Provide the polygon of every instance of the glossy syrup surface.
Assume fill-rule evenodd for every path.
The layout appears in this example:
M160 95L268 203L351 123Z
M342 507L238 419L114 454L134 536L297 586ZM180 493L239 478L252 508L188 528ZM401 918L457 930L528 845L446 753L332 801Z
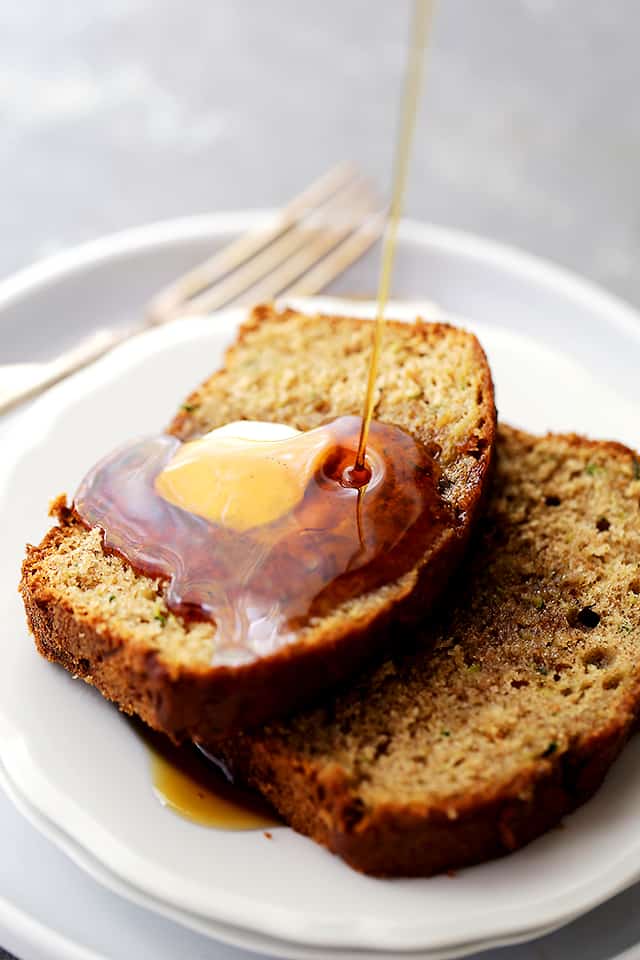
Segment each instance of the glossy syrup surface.
M373 331L373 342L363 408L363 416L356 457L356 470L362 470L365 462L369 433L375 402L376 380L380 361L385 313L391 290L391 284L399 224L405 195L408 171L424 68L425 50L433 16L434 0L415 0L410 32L410 41L401 106L399 127L395 147L392 196L388 220L384 236L377 297L377 307Z
M341 603L390 583L409 570L451 522L450 513L438 491L437 450L430 452L401 428L373 421L371 425L365 474L352 477L362 418L348 415L300 436L321 435L320 452L303 487L299 501L269 522L244 529L215 522L168 501L158 491L156 481L182 446L177 439L163 434L122 448L98 464L84 480L73 503L77 516L87 526L102 529L105 549L121 554L137 571L162 580L168 609L187 618L211 619L217 626L212 664L240 665L273 653L296 637L296 632L314 617L327 615ZM295 473L294 439L278 441L277 456ZM264 458L255 460L257 490Z

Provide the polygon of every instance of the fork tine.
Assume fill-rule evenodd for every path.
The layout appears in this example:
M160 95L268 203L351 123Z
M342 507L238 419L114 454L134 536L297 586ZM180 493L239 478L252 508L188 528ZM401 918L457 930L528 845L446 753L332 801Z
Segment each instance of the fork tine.
M167 288L153 299L143 320L126 329L104 331L46 363L32 365L32 371L23 371L27 382L12 386L0 385L0 414L27 399L35 396L107 353L119 344L148 330L150 326L168 321L179 315L181 305L196 302L200 291L216 280L230 280L246 261L254 258L253 267L266 246L276 247L276 257L267 249L260 272L245 272L241 295L249 292L252 297L275 296L289 283L282 296L310 295L324 288L372 245L384 228L385 215L379 212L372 215L372 192L353 167L343 164L327 173L291 202L266 229L247 234Z
M372 210L373 196L366 182L360 178L353 183L349 183L320 208L313 212L304 223L293 228L227 277L202 294L192 299L180 309L180 314L208 313L237 301L257 285L265 291L263 295L268 296L273 285L272 278L282 274L285 279L276 284L276 290L280 289L307 269L312 263L316 262L353 227L354 219L357 223ZM338 216L342 222L341 226L331 224Z
M382 234L386 226L387 214L386 209L373 214L354 232L318 263L304 274L288 288L280 292L280 297L312 296L324 289L350 266L366 253Z
M333 195L356 177L356 170L350 163L341 163L331 169L315 181L283 208L270 226L252 231L240 237L155 295L147 307L147 321L153 324L163 323L174 316L180 306L242 264L288 230L299 219Z
M330 225L315 236L303 247L263 280L252 287L241 298L240 303L258 302L272 299L296 280L307 274L314 265L319 265L329 253L360 226L363 219L371 214L372 208L369 202L355 203L349 213L349 217L342 224Z

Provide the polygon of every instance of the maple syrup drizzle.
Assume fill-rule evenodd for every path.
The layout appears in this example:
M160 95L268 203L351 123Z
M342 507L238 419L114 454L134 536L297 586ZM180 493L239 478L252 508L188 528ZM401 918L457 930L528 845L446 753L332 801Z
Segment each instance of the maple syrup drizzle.
M80 486L74 502L75 513L88 528L101 528L105 550L122 555L135 570L162 581L167 608L184 618L212 619L216 624L212 664L238 666L271 654L297 638L298 631L312 618L325 616L345 601L368 593L408 572L452 520L438 490L437 448L429 450L401 428L373 421L367 460L370 475L366 486L353 486L350 475L361 426L361 417L343 417L300 436L313 440L309 433L326 434L326 449L298 504L269 523L247 529L232 529L174 505L158 493L156 481L181 445L175 437L163 435L134 443L110 455L95 467ZM293 440L283 440L276 444L280 460L291 454Z
M366 472L366 450L374 407L376 381L379 367L385 311L389 299L397 239L397 233L403 205L412 143L424 69L424 55L434 4L433 0L415 0L410 33L410 45L402 97L401 120L394 161L392 201L384 237L372 350L369 368L363 412L363 419L354 469L354 474Z

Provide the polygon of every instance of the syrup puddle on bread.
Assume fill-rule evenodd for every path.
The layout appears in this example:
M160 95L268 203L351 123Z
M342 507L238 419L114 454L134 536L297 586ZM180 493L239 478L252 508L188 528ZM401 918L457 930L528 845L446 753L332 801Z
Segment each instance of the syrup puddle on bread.
M241 667L273 654L299 639L300 633L314 618L326 617L344 603L374 591L408 573L455 522L439 491L438 446L426 447L401 428L373 421L370 431L366 480L351 475L362 425L361 417L345 416L305 433L290 431L278 439L260 439L260 427L274 432L288 429L270 424L246 423L240 428L214 430L203 438L185 444L166 434L129 445L99 462L83 482L74 500L75 513L86 527L102 529L104 548L123 557L137 572L164 582L164 599L169 610L184 619L210 619L216 624L211 663L213 667Z

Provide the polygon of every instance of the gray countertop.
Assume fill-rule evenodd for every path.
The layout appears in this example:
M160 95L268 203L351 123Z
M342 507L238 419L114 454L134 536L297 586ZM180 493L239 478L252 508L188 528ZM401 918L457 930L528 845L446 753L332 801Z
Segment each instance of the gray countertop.
M185 214L278 205L336 160L348 157L372 174L382 189L388 184L398 94L403 69L408 7L406 0L325 0L320 5L291 0L70 0L8 0L0 6L0 190L4 242L0 248L0 278L48 253L124 227ZM640 211L636 181L640 164L639 60L640 4L635 0L440 0L428 68L407 205L408 215L483 234L555 260L599 282L640 307ZM524 947L503 956L525 957Z
M0 5L0 177L5 242L0 251L0 276L52 251L129 225L196 212L277 205L338 158L353 158L385 187L388 180L398 92L403 63L408 4L402 0L325 0L321 5L285 0L72 0L24 0ZM441 0L436 20L407 207L409 215L470 230L527 248L585 274L640 305L640 216L635 178L640 167L640 115L635 104L640 72L636 41L640 33L640 4L633 0Z

